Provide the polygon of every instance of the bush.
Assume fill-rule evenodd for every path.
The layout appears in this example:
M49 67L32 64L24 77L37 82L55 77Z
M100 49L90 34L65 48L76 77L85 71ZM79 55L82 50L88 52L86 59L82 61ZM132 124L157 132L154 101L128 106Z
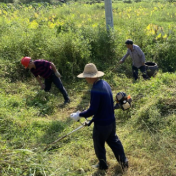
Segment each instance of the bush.
M156 62L163 71L175 72L175 51L173 50L175 42L175 31L173 26L172 33L169 29L161 27L158 25L150 24L152 19L147 19L145 15L151 7L142 8L141 10L132 9L129 4L125 11L121 8L114 8L114 31L106 32L104 14L102 14L103 4L93 5L92 6L88 5L81 6L78 4L72 4L61 6L54 6L47 3L42 3L40 4L34 3L26 5L17 5L1 4L3 17L0 17L0 38L1 42L0 47L0 57L6 65L6 67L1 67L5 72L9 72L8 76L13 82L20 77L30 77L28 72L24 71L20 64L20 59L24 56L30 56L34 59L46 59L55 63L60 72L63 74L66 79L73 77L83 70L84 66L87 62L94 62L98 68L104 71L118 62L126 51L124 41L128 38L132 38L137 45L139 45L146 55L146 60ZM131 76L131 62L129 58L126 63L118 69L118 73L125 73L128 77ZM158 17L160 12L158 8L154 7ZM164 38L162 33L163 29L166 35L167 33L167 38ZM143 15L144 19L141 21L140 15ZM163 18L168 19L164 16L168 13L165 12ZM134 15L138 17L136 21ZM12 15L16 13L16 17Z
M168 39L167 41L159 42L156 44L156 51L155 60L158 64L161 69L165 72L174 72L176 69L176 54L175 50L172 49L175 47L176 43L176 37L175 35L171 35Z
M132 3L132 0L123 0L124 3Z

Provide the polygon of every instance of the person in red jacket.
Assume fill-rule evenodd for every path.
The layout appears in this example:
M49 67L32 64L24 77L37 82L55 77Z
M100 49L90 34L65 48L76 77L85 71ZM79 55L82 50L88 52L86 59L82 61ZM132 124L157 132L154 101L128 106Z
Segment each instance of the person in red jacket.
M46 92L49 91L50 91L52 82L53 82L60 91L62 94L65 100L64 103L65 104L70 102L70 100L68 96L67 92L62 83L60 77L61 79L61 76L59 72L57 70L54 64L51 62L44 60L36 60L34 61L30 58L32 57L23 57L21 61L21 63L25 68L29 68L30 70L34 75L39 83L41 87L42 90L43 88ZM45 79L45 83L43 84L41 80L41 77Z

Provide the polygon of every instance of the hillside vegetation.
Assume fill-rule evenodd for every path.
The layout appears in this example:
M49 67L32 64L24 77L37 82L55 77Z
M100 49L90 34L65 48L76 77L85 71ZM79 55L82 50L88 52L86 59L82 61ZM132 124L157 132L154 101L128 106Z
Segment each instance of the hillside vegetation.
M129 4L119 3L113 5L114 23L114 31L107 33L105 28L104 9L104 3L91 5L85 4L81 5L77 3L68 5L56 6L45 4L34 4L24 5L0 4L0 74L1 78L0 89L0 175L5 176L77 176L81 175L90 176L116 176L120 175L129 176L176 176L176 98L176 57L175 42L176 27L175 23L176 17L176 3L143 3ZM61 141L47 148L51 150L44 151L48 144L78 127L80 123L73 122L69 117L70 113L85 109L89 106L90 94L90 87L82 80L77 80L76 75L83 71L84 65L89 62L94 62L100 70L105 72L104 78L111 85L114 97L120 91L124 91L133 97L133 107L128 111L116 110L117 133L123 144L129 161L130 167L126 173L122 173L121 169L111 151L107 146L108 163L110 167L106 174L95 170L90 166L97 162L93 149L92 132L93 125L80 130ZM63 81L71 99L71 103L66 106L62 105L63 99L54 86L49 94L40 89L30 72L21 66L20 59L27 55L35 59L42 58L54 62L63 76ZM115 73L111 71L126 51L124 41L128 38L132 38L144 51L147 61L153 61L159 64L160 70L156 77L148 81L141 79L134 83L131 77L131 62L129 58L125 65L118 66Z
M16 3L14 4L23 3L27 3L25 4L34 3L48 3L52 4L67 3L72 3L76 2L81 3L86 3L90 4L97 3L101 3L105 1L103 0L0 0L0 2L7 3ZM112 0L112 3L116 3L121 2L126 3L141 2L147 2L145 1L152 2L148 0ZM175 2L175 0L154 0L154 2L164 2L162 1L169 2Z

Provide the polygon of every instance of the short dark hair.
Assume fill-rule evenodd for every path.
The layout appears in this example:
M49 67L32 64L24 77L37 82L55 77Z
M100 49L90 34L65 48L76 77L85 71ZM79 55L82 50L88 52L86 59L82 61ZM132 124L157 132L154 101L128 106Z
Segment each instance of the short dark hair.
M129 44L133 45L133 41L131 39L127 39L129 40L126 40L125 44Z

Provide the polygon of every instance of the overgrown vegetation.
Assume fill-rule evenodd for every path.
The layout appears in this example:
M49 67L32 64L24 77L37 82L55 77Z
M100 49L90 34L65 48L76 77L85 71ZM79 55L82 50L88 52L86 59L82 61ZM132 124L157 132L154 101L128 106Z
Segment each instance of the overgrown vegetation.
M73 4L60 6L54 6L47 4L37 4L36 3L29 5L11 5L1 4L0 16L0 29L1 33L0 38L1 42L0 49L0 56L2 64L8 65L6 67L2 67L4 71L8 70L9 75L14 80L20 76L24 72L20 64L19 60L22 56L29 55L34 59L43 58L47 58L55 63L59 66L59 70L68 78L72 77L82 70L85 63L92 61L98 64L99 68L103 70L121 58L126 51L124 44L124 41L128 38L133 38L134 42L138 44L142 48L145 53L147 60L153 61L157 62L162 70L171 72L175 71L176 67L175 51L173 48L176 42L175 31L175 3L160 3L152 4L140 3L129 5L121 3L113 5L114 22L115 26L114 31L110 33L106 33L105 27L104 10L104 4L86 5ZM125 70L129 70L128 66L125 66Z
M172 176L176 175L175 163L176 159L176 120L176 73L176 52L174 48L176 41L175 11L176 3L142 3L127 4L123 3L113 4L114 24L114 31L107 33L105 28L104 9L104 4L102 3L92 5L84 4L51 5L47 3L22 5L16 4L0 4L0 74L1 78L0 89L0 175L6 176L11 175L25 175L36 176L53 175L57 176L100 175L115 176L122 174L121 170L109 148L107 152L110 168L106 174L94 170L90 167L97 162L93 149L92 134L92 126L81 130L53 146L51 151L43 151L47 144L75 129L80 124L70 121L69 113L87 108L89 104L89 88L83 80L79 81L76 77L77 73L81 72L87 62L94 62L98 68L106 73L104 79L110 82L114 95L120 91L124 91L133 97L133 107L128 111L116 110L117 132L123 144L130 163L130 168L124 175L132 176L140 175ZM62 97L54 87L49 94L40 90L30 73L21 66L20 59L27 55L35 59L43 58L54 62L63 76L63 80L71 98L71 103L67 106L62 106ZM133 84L131 76L131 69L130 58L125 64L118 67L117 72L113 73L112 69L126 52L124 41L128 38L132 38L144 51L147 61L153 61L159 64L160 70L156 77L144 82L142 79Z

